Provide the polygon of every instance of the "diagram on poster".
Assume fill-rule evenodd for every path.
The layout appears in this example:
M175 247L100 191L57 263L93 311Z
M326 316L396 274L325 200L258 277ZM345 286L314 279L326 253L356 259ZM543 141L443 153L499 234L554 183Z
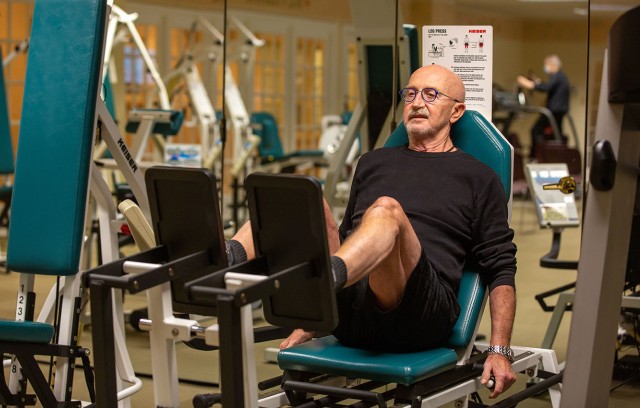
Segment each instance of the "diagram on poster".
M468 109L479 111L491 122L492 108L493 43L493 30L491 26L423 26L423 65L434 64L446 66L456 73L464 81L466 94L465 101Z

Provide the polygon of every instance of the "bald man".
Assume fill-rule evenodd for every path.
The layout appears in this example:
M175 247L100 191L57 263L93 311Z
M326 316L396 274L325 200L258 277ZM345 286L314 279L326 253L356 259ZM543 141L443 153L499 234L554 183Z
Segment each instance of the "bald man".
M496 172L456 147L450 137L451 126L463 115L465 93L462 81L452 71L437 65L429 65L416 70L401 95L405 103L403 116L409 139L406 146L379 149L363 154L356 169L344 220L338 229L325 202L325 207L333 273L336 280L339 323L333 333L344 345L386 352L406 352L426 349L442 345L447 339L460 311L456 296L464 264L469 261L478 264L490 291L491 325L491 352L485 363L482 381L486 382L492 374L496 381L491 397L496 397L516 380L511 365L510 339L515 310L515 294L516 248L512 241L513 233L507 223L507 203L502 185ZM249 225L244 225L230 244L250 258L255 257ZM314 334L298 329L280 345L284 348L310 340Z

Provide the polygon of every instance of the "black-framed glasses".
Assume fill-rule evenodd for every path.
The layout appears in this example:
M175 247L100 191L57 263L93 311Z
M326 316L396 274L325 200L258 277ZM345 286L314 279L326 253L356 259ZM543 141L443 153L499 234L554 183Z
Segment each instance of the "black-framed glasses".
M403 88L399 93L402 98L406 103L410 103L414 101L419 92L426 103L432 102L438 98L438 95L441 95L451 99L456 102L461 103L459 100L448 95L433 88L424 88L419 91L414 88Z

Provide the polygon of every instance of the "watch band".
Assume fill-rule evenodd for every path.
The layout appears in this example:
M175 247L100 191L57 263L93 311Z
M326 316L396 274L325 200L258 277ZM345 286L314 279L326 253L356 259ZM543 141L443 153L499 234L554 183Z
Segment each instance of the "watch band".
M487 353L490 354L498 354L504 356L511 363L515 362L514 361L514 355L513 351L509 346L495 345L490 345L487 349Z

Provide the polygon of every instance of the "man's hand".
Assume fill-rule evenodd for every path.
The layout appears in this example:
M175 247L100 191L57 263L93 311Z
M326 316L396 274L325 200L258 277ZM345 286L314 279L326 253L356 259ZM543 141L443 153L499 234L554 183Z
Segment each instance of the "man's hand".
M494 383L494 387L490 390L492 391L488 398L495 398L509 388L516 380L516 376L507 358L498 354L490 354L487 358L484 364L484 369L481 378L481 384L486 385L490 378L493 377Z
M280 344L279 349L283 349L297 345L308 341L312 339L314 335L314 332L308 332L301 329L295 329L287 339L286 339Z

